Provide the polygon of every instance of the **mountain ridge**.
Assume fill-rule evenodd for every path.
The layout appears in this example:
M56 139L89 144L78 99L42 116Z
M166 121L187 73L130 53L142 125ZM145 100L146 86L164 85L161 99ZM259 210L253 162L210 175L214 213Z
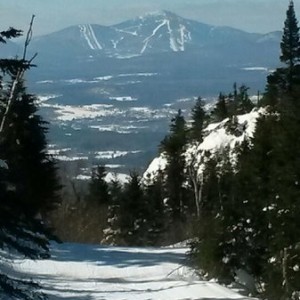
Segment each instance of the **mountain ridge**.
M65 42L74 48L75 52L82 53L87 52L89 56L94 54L120 58L149 54L168 52L179 52L190 51L206 47L210 47L224 45L224 46L239 42L248 43L258 43L278 42L279 34L270 33L266 34L250 33L227 26L214 26L196 21L183 18L169 11L161 11L147 13L141 16L110 26L106 26L98 24L81 24L70 26L59 31L32 39L32 48L42 49L46 53L48 47L43 44L47 43L58 44L63 51L66 47Z

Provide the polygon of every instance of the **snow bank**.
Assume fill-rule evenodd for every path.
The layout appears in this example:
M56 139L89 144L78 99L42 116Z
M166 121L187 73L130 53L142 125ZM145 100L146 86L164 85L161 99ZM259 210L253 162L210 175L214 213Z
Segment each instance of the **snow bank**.
M141 248L107 247L95 245L64 244L60 245L53 245L52 249L53 257L50 259L33 261L29 260L14 260L14 266L18 271L35 280L39 281L45 294L49 295L49 300L67 299L71 300L84 299L94 300L98 299L115 300L144 300L148 299L163 300L182 300L186 299L193 300L209 299L213 300L222 299L239 299L244 300L249 299L213 282L207 282L200 280L186 264L185 256L187 248L164 249L160 248Z

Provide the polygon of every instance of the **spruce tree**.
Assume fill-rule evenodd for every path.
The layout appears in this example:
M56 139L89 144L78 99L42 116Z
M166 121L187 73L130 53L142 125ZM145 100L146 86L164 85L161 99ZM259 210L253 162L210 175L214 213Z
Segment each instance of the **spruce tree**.
M293 1L291 0L288 9L286 13L286 19L284 23L283 33L282 40L280 45L281 47L281 51L280 60L287 65L288 69L291 70L294 66L298 64L300 59L300 48L299 31L298 22L296 18Z
M161 244L164 232L165 232L166 223L165 218L166 218L164 200L165 196L164 185L164 174L160 169L154 180L149 178L144 182L145 200L145 204L147 208L147 225L148 229L147 238L147 244L152 246L156 246Z
M167 166L165 170L166 176L166 191L168 199L169 212L173 221L184 220L184 213L186 202L185 193L185 189L183 185L185 180L185 163L184 152L187 141L187 133L186 122L182 114L181 110L179 110L176 116L172 119L170 127L170 132L161 143L161 149L165 154L167 158Z
M122 239L121 221L122 215L121 209L122 191L122 186L116 176L109 184L109 191L110 201L108 206L107 217L107 224L103 231L103 238L101 243L111 245L120 245L126 243Z
M33 18L25 41L24 53L22 58L6 59L0 59L0 66L1 71L0 82L0 158L6 162L6 168L0 168L0 192L1 196L0 211L0 249L16 251L25 257L35 259L49 256L49 239L55 238L45 224L44 218L49 209L53 209L58 201L57 194L59 187L55 164L46 151L46 124L38 114L34 96L27 93L23 78L25 73L32 65L33 56L30 60L26 60L26 51L31 39ZM11 278L7 274L0 273L0 293L9 299L44 299L43 295L37 291L38 285L27 280ZM10 28L9 30L0 32L0 42L4 42L8 39L21 35L21 31Z
M108 183L105 180L107 173L105 166L99 165L98 166L94 168L93 167L91 180L89 184L89 188L87 198L86 200L92 203L100 205L106 205L110 202L109 187Z
M226 99L226 95L225 95L222 93L220 93L216 104L214 109L212 110L211 114L211 118L213 122L220 122L230 116Z
M140 246L144 245L146 241L148 221L147 212L147 208L145 202L144 192L142 188L141 183L140 177L137 172L131 172L129 180L124 186L124 188L120 204L120 220L121 236L126 245L136 246Z
M204 102L201 97L199 97L196 102L191 112L191 122L190 135L192 139L198 141L198 142L202 142L203 136L203 130L206 124L207 117L206 114L204 107Z

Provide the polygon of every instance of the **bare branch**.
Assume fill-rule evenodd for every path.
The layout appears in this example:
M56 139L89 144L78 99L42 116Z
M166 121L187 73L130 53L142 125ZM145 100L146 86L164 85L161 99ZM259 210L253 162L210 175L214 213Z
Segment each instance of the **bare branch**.
M24 67L24 65L19 67L13 80L9 94L9 96L5 111L2 118L0 126L0 134L3 132L7 117L9 113L11 107L14 101L15 101L17 88L18 84L22 81L24 74L27 68ZM35 15L33 15L31 19L24 46L23 56L22 60L25 64L26 60L27 49L30 43L32 36L33 20L34 22ZM36 53L27 63L27 65L30 65L33 60L37 55Z
M26 39L24 44L23 59L24 60L26 60L27 49L31 41L33 32L33 24L35 16L36 15L32 15L31 21L29 27L28 31L27 32Z

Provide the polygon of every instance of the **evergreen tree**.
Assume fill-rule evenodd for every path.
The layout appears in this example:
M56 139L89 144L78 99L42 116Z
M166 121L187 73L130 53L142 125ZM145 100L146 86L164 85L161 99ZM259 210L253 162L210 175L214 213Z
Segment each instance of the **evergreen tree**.
M30 60L26 60L26 51L31 39L33 18L25 42L24 53L22 59L0 59L0 66L1 71L0 82L0 158L6 162L7 168L0 168L0 193L1 197L0 210L0 245L1 249L16 251L26 257L34 259L49 256L49 239L54 239L54 237L46 226L43 219L49 210L54 208L58 200L57 193L59 187L55 165L46 152L46 124L36 112L35 97L27 93L24 85L23 78L25 71L29 69L35 56ZM10 299L41 299L45 297L35 290L39 285L25 280L12 278L0 272L0 293ZM8 39L21 35L20 31L10 28L9 30L0 32L0 42L4 42Z
M299 63L300 57L300 48L299 31L298 22L296 18L293 1L290 1L288 9L286 13L286 19L284 23L283 33L282 40L280 45L281 47L281 51L280 60L287 65L289 72L296 65Z
M217 103L216 103L215 107L211 113L211 118L213 122L220 122L230 116L229 114L228 107L226 99L226 95L220 93L218 99Z
M273 73L268 76L267 81L266 93L263 98L262 105L269 105L274 109L281 112L286 112L293 113L295 109L299 107L298 99L300 92L300 64L299 66L300 58L300 40L298 22L296 18L293 1L290 1L288 9L286 13L286 18L284 24L283 34L281 44L281 52L280 59L284 66L276 69Z
M121 236L124 241L126 245L131 245L140 246L146 244L147 228L148 224L147 223L147 208L145 204L145 199L143 190L141 186L140 177L136 172L131 172L129 182L124 185L124 189L120 205L120 218Z
M207 118L206 113L204 109L204 102L201 97L199 97L196 102L196 103L192 109L191 116L191 125L190 132L191 138L197 141L202 142L203 136L203 130L206 123Z
M46 137L47 128L45 127L47 123L37 114L37 108L35 104L36 99L33 95L27 94L22 82L17 85L17 92L14 101L11 106L9 115L7 115L7 123L10 126L5 126L1 135L0 148L0 156L9 163L8 180L14 184L17 193L19 193L19 198L21 202L34 217L39 213L44 213L54 208L58 200L57 193L59 187L55 164L46 151L47 142Z
M108 206L107 221L107 227L103 231L103 238L101 243L111 245L117 245L124 244L121 235L122 231L121 230L121 217L122 213L121 208L121 204L122 186L116 176L109 185L109 191L110 201Z
M92 175L91 180L89 184L89 190L88 192L87 201L100 205L106 205L110 202L109 187L108 183L104 180L107 174L107 172L104 166L98 165L100 166L98 166L92 170Z
M162 238L166 228L165 219L165 215L164 194L165 194L164 189L164 174L160 170L154 179L149 179L144 183L145 197L145 204L147 207L147 214L148 212L147 223L148 230L147 237L147 244L153 246L158 245L162 242Z
M170 127L170 134L165 137L161 144L161 148L166 155L167 159L167 166L165 171L166 175L166 191L168 200L168 204L172 220L182 220L184 217L184 210L186 202L183 184L185 180L185 163L184 152L187 141L187 135L186 122L180 110L179 110L176 116L172 119Z
M250 99L248 94L248 90L249 88L244 85L241 85L239 88L238 92L235 92L235 96L234 99L235 105L234 103L235 109L234 114L244 114L248 113L254 108L254 104L253 103Z

